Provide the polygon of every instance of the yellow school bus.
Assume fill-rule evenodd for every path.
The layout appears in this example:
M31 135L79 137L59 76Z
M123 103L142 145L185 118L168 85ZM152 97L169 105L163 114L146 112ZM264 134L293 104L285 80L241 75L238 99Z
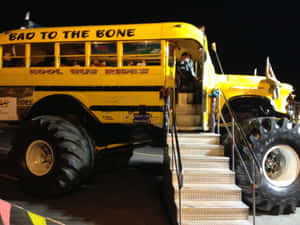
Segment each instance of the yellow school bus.
M40 28L31 28L7 31L0 34L0 100L3 106L0 110L0 120L5 123L20 122L21 126L17 132L15 144L10 155L24 171L24 185L30 192L38 193L46 187L50 194L67 191L91 171L93 165L95 148L102 151L107 145L119 146L115 144L152 139L160 142L165 139L164 123L169 95L175 96L175 72L176 61L185 50L193 55L195 70L199 78L202 74L204 35L203 31L192 25L184 23L157 23L155 24L142 24ZM62 168L63 161L74 170ZM57 182L49 181L58 176ZM73 161L78 161L74 169ZM176 101L173 97L170 104ZM48 175L52 178L45 179Z
M253 106L260 102L266 106L272 108L272 112L286 113L286 104L288 96L292 91L291 85L282 85L280 98L272 97L274 81L263 76L217 75L209 54L207 41L203 29L186 23L150 23L146 24L33 28L6 31L0 34L0 120L4 123L17 123L21 125L16 132L13 148L10 155L14 162L21 168L24 187L32 193L61 193L68 191L90 173L93 167L95 155L95 149L102 150L108 145L119 146L120 143L131 143L138 140L151 140L161 145L165 143L167 131L168 107L175 108L176 96L180 91L177 86L178 66L182 56L187 55L192 58L193 79L202 87L196 90L201 94L201 111L198 115L201 121L201 130L206 131L210 129L210 113L214 111L209 94L219 87L233 103L246 99ZM224 108L222 100L220 109Z
M59 97L58 101L54 100L51 102L56 102L54 108L63 110L71 98L73 102L80 103L82 108L101 123L108 124L131 124L144 118L135 115L142 111L149 112L149 124L161 125L163 119L162 114L165 102L163 94L167 88L174 88L175 72L175 57L176 45L181 45L181 49L194 47L195 59L200 65L202 57L200 51L203 45L204 35L199 29L191 25L183 23L161 23L159 24L143 24L108 26L59 27L55 28L39 28L10 31L0 34L0 66L1 82L6 88L12 87L14 91L23 90L27 93L26 97L18 98L15 117L8 116L2 120L22 119L31 115L37 115L41 108L40 103ZM34 106L38 104L38 109Z

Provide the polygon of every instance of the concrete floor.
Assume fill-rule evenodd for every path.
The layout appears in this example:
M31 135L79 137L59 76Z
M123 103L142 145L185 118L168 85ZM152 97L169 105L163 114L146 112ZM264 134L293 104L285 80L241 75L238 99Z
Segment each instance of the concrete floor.
M287 215L281 215L277 216L269 215L257 215L256 218L256 224L254 225L299 225L300 223L300 207L298 207L296 211L296 213ZM253 217L251 216L249 216L249 221L253 222Z
M131 167L95 174L90 181L71 193L58 198L48 199L41 199L24 194L20 189L18 181L1 177L0 180L0 198L4 200L22 207L28 211L57 220L66 225L117 225L123 224L138 225L170 225L160 197L160 185L159 180L156 175L143 169ZM4 163L0 160L0 174L4 172ZM21 217L16 225L24 224L25 219ZM138 158L146 155L142 154L136 156ZM135 156L131 162L135 163Z
M161 179L162 151L156 148L146 149L138 149L131 158L129 167L101 172L96 171L91 180L86 184L82 185L72 193L57 198L47 199L41 199L24 194L20 187L18 180L14 179L13 168L11 168L7 160L7 154L11 146L6 132L0 132L0 198L11 203L22 207L26 210L61 222L67 225L118 225L122 224L139 225L170 225L168 217L161 200ZM14 224L19 225L25 224L26 218L20 216Z
M76 192L58 199L39 200L25 195L19 188L18 182L13 180L7 179L0 176L0 198L21 206L28 210L41 215L56 219L66 224L79 225L108 224L112 225L116 224L159 225L168 225L170 224L160 198L160 187L159 183L162 160L161 150L154 148L141 148L136 150L130 162L131 168L124 169L95 175L90 183L81 187ZM258 214L256 217L256 225L300 225L300 206L294 214L275 216ZM0 156L7 153L9 149L8 139L4 134L0 132ZM0 160L0 174L6 174L10 171L6 171L5 161ZM252 223L252 216L250 215L248 220Z

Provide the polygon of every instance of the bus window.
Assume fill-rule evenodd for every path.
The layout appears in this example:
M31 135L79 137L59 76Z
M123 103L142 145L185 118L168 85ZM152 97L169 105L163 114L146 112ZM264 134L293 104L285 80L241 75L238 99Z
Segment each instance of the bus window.
M34 67L50 67L54 66L54 43L38 43L36 44L31 44L31 66Z
M161 46L160 42L153 42L145 41L143 42L132 42L124 43L123 46L123 65L126 66L156 66L160 65Z
M60 44L60 57L61 61L60 65L63 66L84 66L85 64L85 44L83 43L62 43L64 44Z
M3 45L3 53L2 57L3 61L3 67L25 67L25 45L23 44L17 44L15 45Z
M102 66L100 67L109 66L117 66L117 44L114 42L92 42L91 45L91 66Z

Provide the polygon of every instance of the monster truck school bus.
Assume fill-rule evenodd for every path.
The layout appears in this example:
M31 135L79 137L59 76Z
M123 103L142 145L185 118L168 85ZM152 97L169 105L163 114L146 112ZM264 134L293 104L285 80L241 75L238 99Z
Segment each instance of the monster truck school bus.
M175 47L179 48L178 55L187 48L192 47L198 51L203 40L203 32L191 25L182 23L162 23L158 24L148 24L105 26L62 27L54 28L38 28L10 31L0 34L1 97L10 97L8 107L9 113L1 112L1 120L20 120L46 114L77 114L79 109L85 111L101 124L132 124L142 122L162 127L163 121L163 112L165 104L164 94L167 88L174 87L175 67ZM199 51L192 55L195 61L202 59ZM2 98L3 102L9 98Z
M4 122L22 122L21 132L17 132L15 143L11 154L23 167L26 176L30 177L31 183L39 184L34 190L38 192L43 184L56 190L50 183L51 178L41 182L32 182L37 178L41 179L51 174L66 174L60 179L56 179L60 189L68 190L71 184L81 179L73 178L85 176L92 166L94 151L93 143L97 142L97 150L104 146L120 143L129 142L136 138L144 139L162 136L167 95L175 88L175 57L179 58L182 53L188 49L192 52L196 73L200 74L202 56L201 52L204 35L197 27L184 23L158 23L149 24L64 27L23 29L8 31L0 34L0 99L1 103L0 114L0 120ZM76 170L66 172L62 165L55 164L63 161L70 164L72 156L70 152L77 156ZM58 157L64 158L64 160L54 160ZM34 187L30 185L30 192ZM73 139L79 140L77 144Z

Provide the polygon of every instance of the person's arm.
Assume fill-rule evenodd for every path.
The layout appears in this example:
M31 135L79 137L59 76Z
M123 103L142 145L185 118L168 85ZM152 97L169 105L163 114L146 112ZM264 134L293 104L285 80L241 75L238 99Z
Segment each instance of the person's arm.
M190 63L188 63L188 67L191 74L194 78L197 78L193 67Z

